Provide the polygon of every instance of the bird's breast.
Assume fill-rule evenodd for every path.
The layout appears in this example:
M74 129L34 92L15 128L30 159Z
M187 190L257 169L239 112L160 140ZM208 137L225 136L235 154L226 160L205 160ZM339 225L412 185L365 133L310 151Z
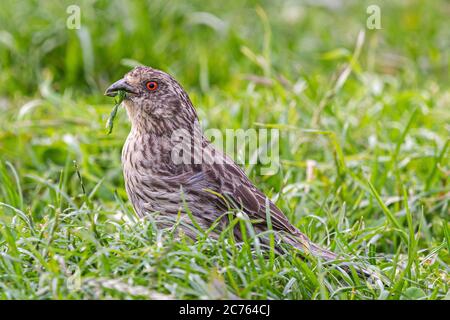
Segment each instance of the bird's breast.
M178 210L180 200L178 192L179 186L167 183L162 178L170 176L180 170L174 166L170 159L170 150L165 142L150 136L140 135L132 131L128 137L122 150L122 165L125 185L128 196L136 211L141 216L145 214L144 211L158 211L159 208Z

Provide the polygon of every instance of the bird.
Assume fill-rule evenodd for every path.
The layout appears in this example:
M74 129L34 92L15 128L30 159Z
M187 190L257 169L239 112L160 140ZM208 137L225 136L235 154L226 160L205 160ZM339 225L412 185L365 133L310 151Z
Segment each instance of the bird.
M224 153L216 148L204 135L200 127L197 113L187 93L178 81L166 72L148 66L137 66L106 89L105 96L115 97L119 92L125 92L123 103L131 123L131 129L122 149L121 158L126 192L136 214L141 218L155 213L167 218L158 222L161 227L172 227L179 217L184 222L179 225L184 233L195 240L197 227L211 232L211 237L216 238L230 223L232 218L238 216L248 218L257 236L261 235L261 243L268 245L267 231L272 231L276 236L276 249L283 250L283 243L297 248L303 256L312 255L325 261L332 261L338 258L336 254L312 242L309 238L290 222L283 212L260 190L252 182L240 166ZM240 227L234 226L233 233L237 240L242 241L245 235ZM200 161L195 157L201 155Z

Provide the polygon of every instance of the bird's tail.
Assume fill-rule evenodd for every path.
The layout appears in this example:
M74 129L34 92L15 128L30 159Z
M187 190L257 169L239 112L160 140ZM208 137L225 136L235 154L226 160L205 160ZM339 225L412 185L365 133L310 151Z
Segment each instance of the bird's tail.
M330 263L334 263L342 269L347 273L350 274L354 271L360 277L366 279L375 280L380 280L381 276L373 269L372 271L370 266L366 264L362 265L360 262L350 261L354 259L346 257L340 256L333 252L323 248L309 240L310 239L300 232L294 237L290 236L285 238L285 242L289 244L297 249L305 256L313 255L316 258L320 259L326 264Z
M315 244L310 239L300 232L298 230L298 233L294 235L287 235L283 240L288 244L294 247L299 250L302 254L306 256L311 255L315 257L323 260L327 262L332 261L338 259L338 255Z

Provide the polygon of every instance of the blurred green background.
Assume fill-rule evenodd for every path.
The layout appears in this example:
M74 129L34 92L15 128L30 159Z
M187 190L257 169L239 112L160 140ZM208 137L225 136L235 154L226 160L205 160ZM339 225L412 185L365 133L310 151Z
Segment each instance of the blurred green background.
M380 6L382 29L369 32L369 40L365 47L366 70L399 76L405 75L406 85L423 84L431 80L444 84L448 83L449 11L448 2L444 1L229 1L225 3L197 1L24 1L4 4L0 17L1 68L2 94L9 97L19 94L33 97L41 83L51 78L53 88L62 94L68 88L90 94L101 92L110 81L119 77L136 62L173 72L185 85L205 90L212 86L228 86L240 73L279 73L294 81L302 76L326 77L336 69L336 62L342 61L353 46L359 30L366 29L367 7L374 4ZM81 30L70 30L65 26L69 15L65 10L71 5L79 5L81 16ZM270 58L262 69L246 52ZM337 49L334 54L323 57L324 53Z
M280 153L282 170L275 176L259 176L254 167L246 167L251 179L276 201L292 222L318 242L337 233L330 245L334 250L353 251L365 255L381 254L392 255L410 253L395 228L390 228L390 212L403 228L408 229L403 198L406 189L421 252L423 262L431 255L434 259L426 271L415 273L414 283L432 297L445 295L448 277L448 238L450 93L449 89L450 3L444 0L428 1L311 1L32 1L5 1L0 12L0 201L0 219L8 227L19 209L43 225L42 233L57 211L70 212L84 203L77 167L92 202L91 209L99 214L98 223L116 219L116 214L126 212L119 199L126 200L120 165L121 147L129 129L125 113L120 111L113 133L107 137L104 126L114 101L102 95L105 88L139 63L168 71L183 84L197 108L205 128L244 128L273 125L282 130ZM366 26L368 5L378 5L381 11L381 30L369 30ZM80 6L80 29L67 29L69 5ZM313 176L306 176L307 160L315 160ZM3 233L0 248L9 253L7 238ZM27 232L15 231L16 241L27 237ZM427 281L441 284L435 295ZM340 223L354 231L340 234ZM264 297L300 297L265 293ZM11 280L4 280L4 286L22 285ZM28 296L18 289L17 293L5 297Z

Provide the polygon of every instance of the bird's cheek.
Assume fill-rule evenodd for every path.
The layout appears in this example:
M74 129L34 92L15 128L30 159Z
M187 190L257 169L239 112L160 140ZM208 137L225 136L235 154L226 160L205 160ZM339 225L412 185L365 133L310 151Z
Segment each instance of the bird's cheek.
M135 101L131 99L128 99L123 101L123 105L129 115L133 115L139 113L138 110L137 105Z
M132 108L134 104L134 103L131 99L127 99L123 101L123 106L127 109Z

